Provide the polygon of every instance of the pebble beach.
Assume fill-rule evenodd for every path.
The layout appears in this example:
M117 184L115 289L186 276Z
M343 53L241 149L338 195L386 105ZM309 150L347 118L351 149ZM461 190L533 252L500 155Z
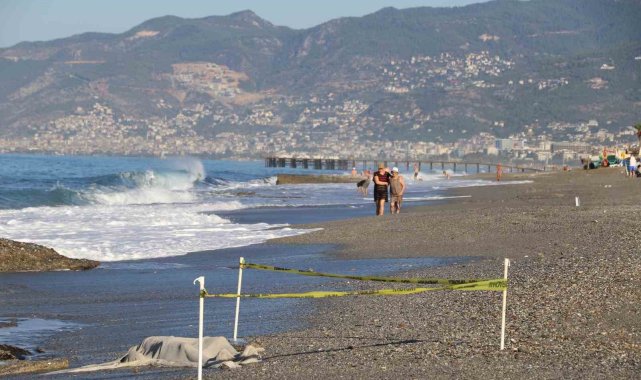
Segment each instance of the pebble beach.
M468 292L443 291L404 296L382 297L364 296L320 299L311 302L310 310L302 311L305 329L270 335L247 337L248 341L265 347L263 362L231 371L205 370L207 379L271 378L276 379L311 378L395 378L424 379L457 378L618 379L639 378L641 371L641 270L639 227L641 180L625 178L619 168L601 168L596 170L530 174L524 173L504 175L504 181L529 181L521 184L452 189L447 195L470 196L439 205L406 208L398 215L375 216L296 227L323 229L308 234L274 240L278 244L333 244L332 254L339 258L377 258L452 257L461 259L459 264L415 270L396 275L450 278L499 278L503 276L504 257L510 259L505 350L500 351L501 292L476 291ZM390 288L389 284L351 282L355 289Z

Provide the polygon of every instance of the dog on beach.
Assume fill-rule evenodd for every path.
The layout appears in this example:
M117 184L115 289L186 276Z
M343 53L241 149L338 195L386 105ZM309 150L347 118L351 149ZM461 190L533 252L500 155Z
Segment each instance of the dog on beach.
M357 191L363 195L366 196L368 193L368 188L371 181L370 177L368 176L367 178L362 180L357 183Z

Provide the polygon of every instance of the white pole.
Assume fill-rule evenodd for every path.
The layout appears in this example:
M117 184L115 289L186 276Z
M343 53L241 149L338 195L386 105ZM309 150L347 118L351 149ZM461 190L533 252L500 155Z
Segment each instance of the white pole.
M202 297L202 293L205 288L205 278L202 276L195 279L193 283L199 282L200 286L199 295L199 336L198 349L199 353L198 360L198 380L202 380L203 354L203 330L204 308L204 297Z
M234 325L233 340L235 342L237 342L237 336L239 316L240 298L241 297L237 297L236 300L235 321ZM239 275L238 278L238 286L237 295L240 296L241 292L242 281L243 265L245 262L244 257L240 257Z
M507 287L503 292L502 314L501 337L501 345L499 349L504 350L505 334L506 316L507 296ZM504 265L504 279L507 280L508 276L508 268L510 265L510 260L507 258L505 258Z
M580 205L580 201L578 196L576 197L575 198L575 203L576 207L579 207Z

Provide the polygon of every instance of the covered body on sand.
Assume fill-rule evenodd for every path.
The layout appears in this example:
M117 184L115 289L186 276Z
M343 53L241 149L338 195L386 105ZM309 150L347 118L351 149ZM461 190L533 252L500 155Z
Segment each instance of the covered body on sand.
M51 374L72 374L84 372L146 366L189 367L198 367L198 339L181 337L165 336L153 336L145 339L139 345L131 347L123 357L111 362L94 365L89 365L77 368L55 372ZM248 344L241 354L223 337L203 337L203 366L207 368L236 368L246 364L259 362L259 352L263 350Z

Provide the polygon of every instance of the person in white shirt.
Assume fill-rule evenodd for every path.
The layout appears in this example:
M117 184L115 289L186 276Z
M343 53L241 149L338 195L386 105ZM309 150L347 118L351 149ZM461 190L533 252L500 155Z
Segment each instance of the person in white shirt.
M633 178L635 177L635 174L637 166L637 162L636 158L633 153L630 157L629 166L629 176Z

